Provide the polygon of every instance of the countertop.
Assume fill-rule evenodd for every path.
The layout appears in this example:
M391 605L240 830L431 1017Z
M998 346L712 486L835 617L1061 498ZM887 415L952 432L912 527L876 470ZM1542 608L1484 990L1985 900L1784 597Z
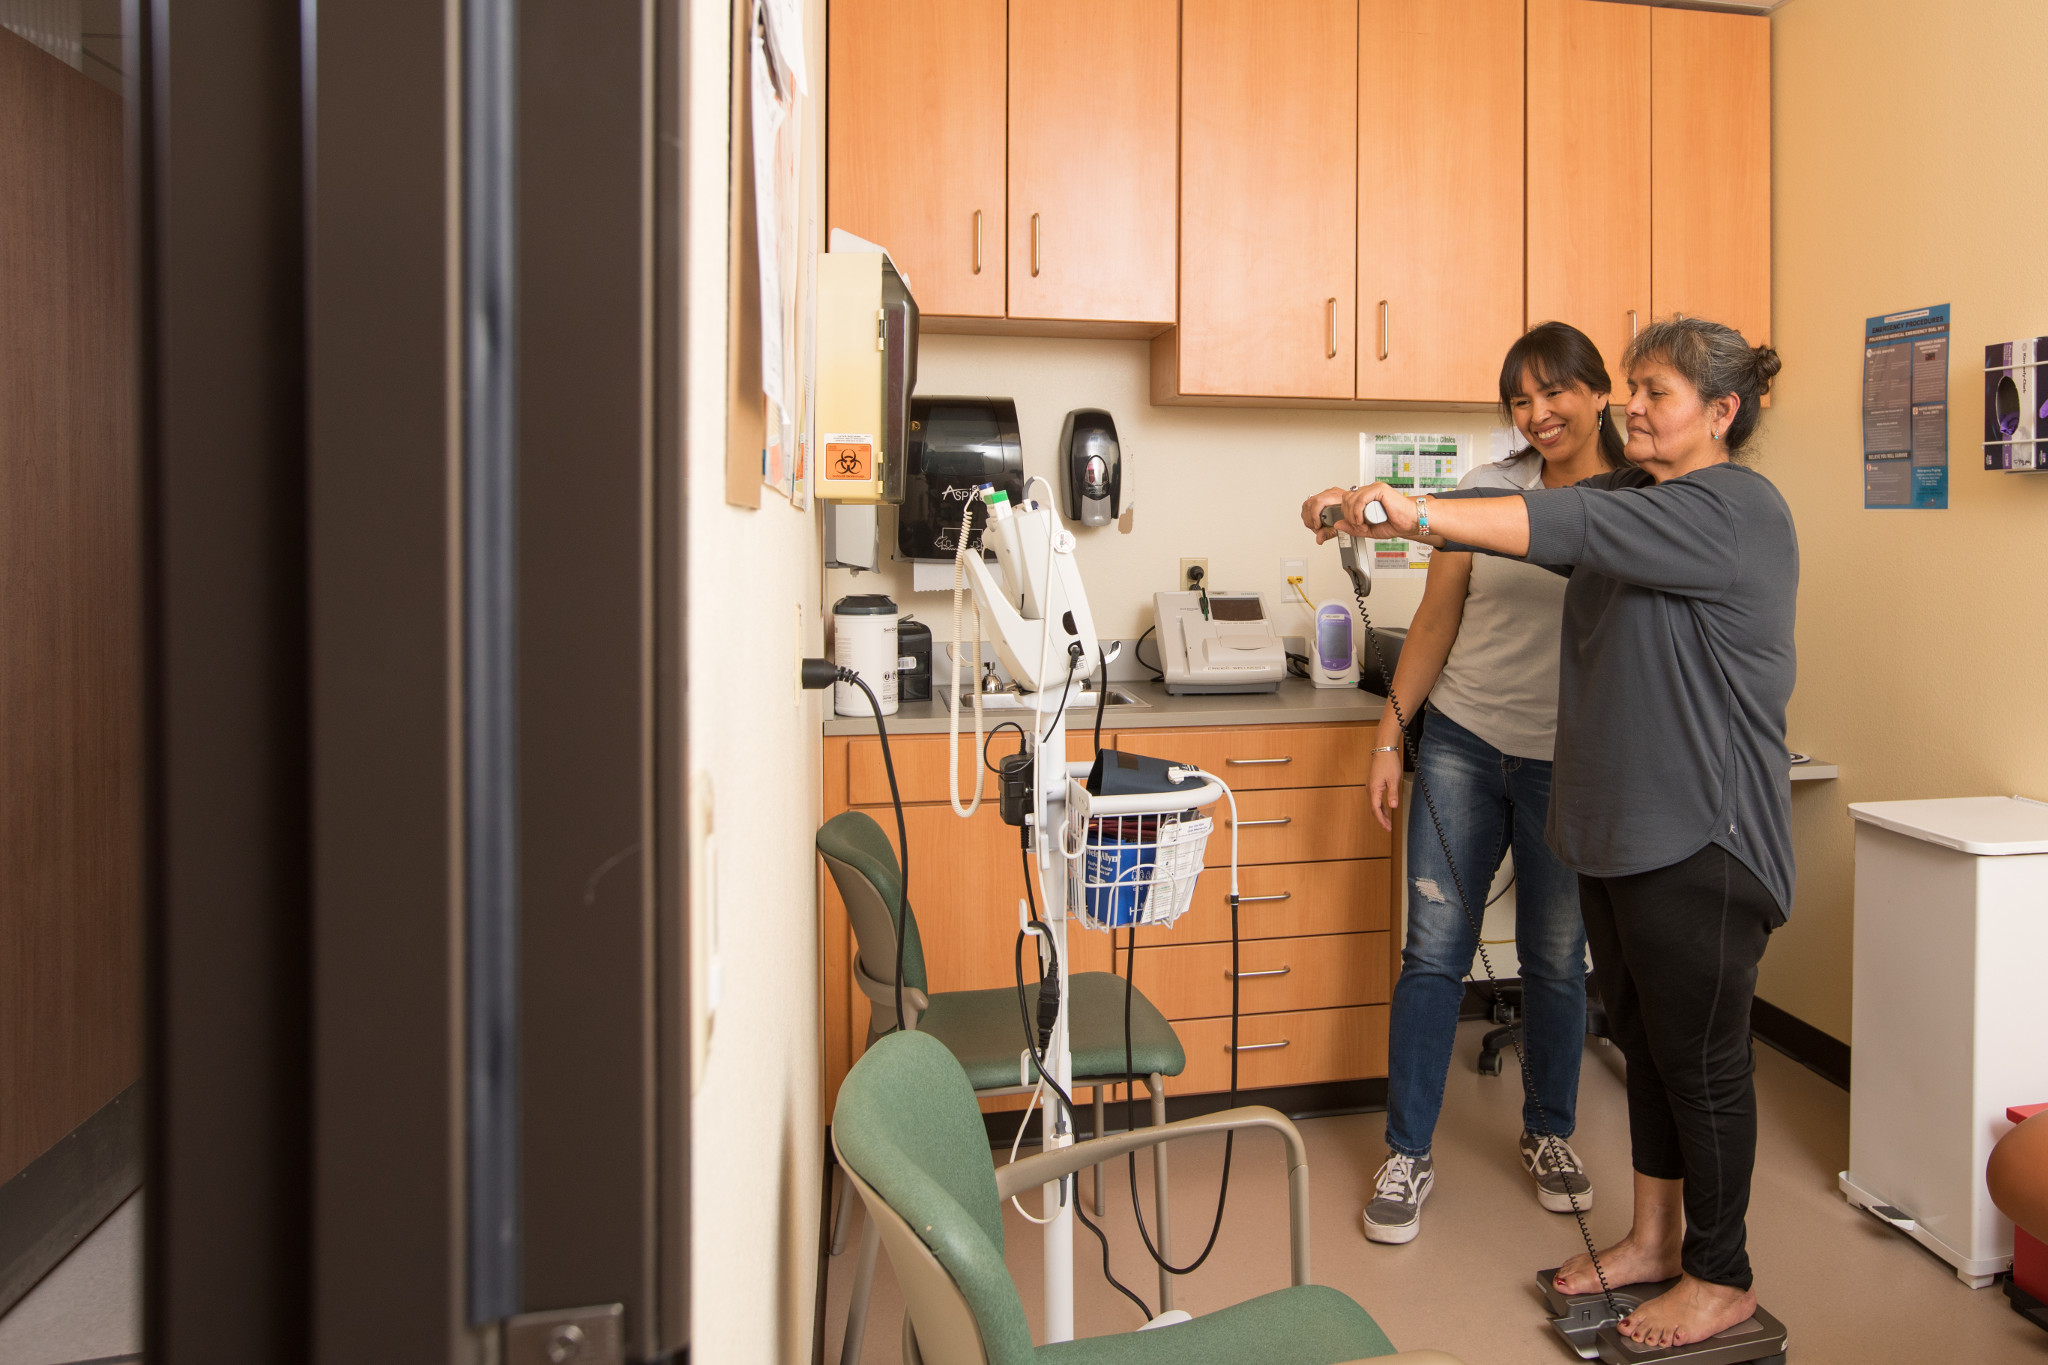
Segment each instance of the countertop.
M1104 714L1104 730L1124 731L1142 728L1355 722L1377 722L1385 705L1384 699L1356 688L1317 688L1303 680L1288 678L1274 694L1168 696L1162 684L1149 681L1115 681L1147 703L1146 707L1112 706ZM891 735L945 733L948 728L947 708L936 700L901 703L897 714L885 718ZM831 716L824 722L825 736L867 735L876 732L872 716ZM1093 727L1095 709L1092 701L1077 698L1070 702L1067 720L1070 732ZM1031 715L1030 710L984 710L984 729L1002 720ZM963 733L972 734L972 711L963 705L960 724Z

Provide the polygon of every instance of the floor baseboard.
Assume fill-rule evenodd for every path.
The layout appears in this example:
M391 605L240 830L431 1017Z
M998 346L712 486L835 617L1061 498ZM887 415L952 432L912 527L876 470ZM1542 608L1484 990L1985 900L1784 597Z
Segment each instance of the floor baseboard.
M142 1161L140 1081L116 1096L0 1188L0 1314L4 1314L140 1186Z
M1751 1020L1753 1038L1761 1041L1846 1091L1850 1086L1852 1047L1762 998L1753 1000Z

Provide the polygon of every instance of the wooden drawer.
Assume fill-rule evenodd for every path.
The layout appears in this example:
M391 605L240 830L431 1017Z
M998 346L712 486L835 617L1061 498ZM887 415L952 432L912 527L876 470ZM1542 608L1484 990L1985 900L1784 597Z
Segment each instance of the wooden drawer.
M1240 867L1241 906L1238 933L1245 939L1377 931L1389 929L1390 865L1386 858L1329 862L1251 865ZM1191 908L1170 927L1140 929L1137 941L1143 947L1220 941L1229 942L1231 925L1228 905L1229 873L1226 865L1207 871L1198 879Z
M1389 934L1359 933L1242 941L1239 948L1241 1014L1248 1014L1382 1003L1389 998ZM1197 943L1139 950L1134 985L1172 1020L1230 1015L1231 1007L1231 945L1224 943ZM1115 956L1121 970L1126 951L1120 949Z
M1238 854L1240 864L1277 864L1389 857L1392 837L1370 813L1367 788L1360 786L1249 791L1236 794L1237 815L1240 820ZM1217 823L1205 849L1204 867L1227 871L1231 855L1230 803L1221 799L1209 809Z
M1217 775L1236 791L1290 787L1314 787L1362 783L1366 778L1374 732L1370 725L1259 726L1234 729L1147 729L1120 734L1119 746L1130 751L1193 764Z
M950 796L948 771L949 737L942 735L892 736L891 747L904 803L949 803ZM847 739L847 791L844 803L851 806L889 806L890 790L879 738L862 736ZM959 776L962 805L972 800L975 767L980 761L974 745L970 719L964 715L959 745ZM1093 733L1069 731L1067 749L1070 762L1093 759ZM1018 749L1020 739L1015 730L1003 730L988 747L991 764ZM993 807L997 797L997 776L988 772L984 786L984 807ZM1103 745L1112 748L1117 737L1105 730ZM1031 717L1024 712L1020 722L1028 725Z
M1385 1076L1387 1069L1388 1005L1374 1005L1246 1016L1239 1019L1239 1088L1243 1090ZM1230 1019L1225 1017L1176 1023L1175 1027L1189 1059L1182 1076L1168 1079L1169 1095L1221 1092L1229 1088Z

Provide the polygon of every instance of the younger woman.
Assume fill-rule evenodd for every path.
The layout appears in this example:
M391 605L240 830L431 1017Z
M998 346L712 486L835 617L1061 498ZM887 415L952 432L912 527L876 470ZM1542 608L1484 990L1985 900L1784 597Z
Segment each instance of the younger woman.
M1525 1100L1519 1155L1544 1209L1591 1208L1593 1190L1571 1145L1585 1020L1585 944L1576 879L1544 843L1557 712L1560 622L1566 580L1531 564L1442 551L1430 561L1424 594L1395 670L1393 694L1410 723L1428 705L1417 767L1428 782L1458 874L1452 877L1433 822L1411 811L1407 834L1408 914L1402 969L1391 1004L1387 1156L1363 1216L1367 1238L1403 1244L1418 1235L1420 1208L1435 1183L1432 1147L1481 907L1460 905L1457 884L1481 903L1507 850L1514 854L1517 950L1524 993L1523 1062L1530 1068L1535 1098ZM1623 465L1622 442L1609 416L1607 368L1591 340L1571 326L1551 321L1532 329L1509 349L1499 377L1502 412L1530 441L1530 449L1469 474L1461 486L1507 489L1558 488ZM1375 814L1387 829L1400 798L1402 735L1394 706L1382 714L1368 783Z

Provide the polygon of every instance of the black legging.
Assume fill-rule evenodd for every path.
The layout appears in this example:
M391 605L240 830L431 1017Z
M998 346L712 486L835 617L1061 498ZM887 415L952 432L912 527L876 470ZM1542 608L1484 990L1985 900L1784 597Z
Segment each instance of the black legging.
M1747 1289L1752 1281L1744 1232L1757 1135L1750 1026L1757 967L1771 931L1783 917L1769 892L1741 860L1712 843L1680 863L1625 877L1580 877L1580 900L1599 989L1613 1040L1626 1057L1633 1168L1652 1179L1683 1179L1686 1226L1680 1263L1686 1272L1707 1282Z

